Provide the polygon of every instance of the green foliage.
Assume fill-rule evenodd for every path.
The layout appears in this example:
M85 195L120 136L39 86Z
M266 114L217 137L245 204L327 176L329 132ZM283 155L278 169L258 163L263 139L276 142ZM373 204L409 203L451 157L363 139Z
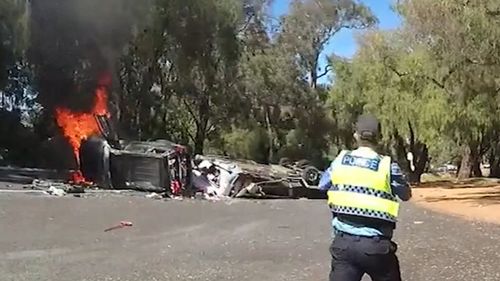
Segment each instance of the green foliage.
M448 162L461 162L461 176L469 176L480 161L488 159L500 174L500 148L498 128L500 124L500 52L500 5L498 1L426 0L403 0L394 5L404 21L399 29L387 31L372 29L362 33L358 39L359 49L351 60L326 53L330 65L320 66L326 44L342 29L367 29L376 25L377 20L368 7L355 0L292 0L288 13L272 23L268 0L147 0L138 5L128 0L116 17L102 17L117 6L108 4L94 16L91 3L77 1L65 8L80 15L92 14L82 26L83 37L98 40L88 50L79 45L81 34L68 32L80 20L61 10L54 14L71 24L44 29L34 24L30 29L25 0L0 0L0 87L3 107L8 100L19 108L32 106L31 73L27 66L35 65L35 79L45 105L47 112L36 121L44 126L51 122L49 101L58 102L83 81L82 72L116 67L105 62L109 55L119 57L116 97L112 99L121 126L130 138L150 139L165 138L193 146L196 153L207 151L264 162L277 162L282 156L297 160L306 158L321 166L340 149L354 147L354 124L360 113L371 112L378 116L383 126L382 147L407 169L406 152L413 152L419 167L418 175L429 162L436 165ZM65 44L79 55L60 54L53 49ZM31 61L25 62L28 38L40 40L32 44ZM120 27L112 37L99 27L110 25ZM330 72L333 84L328 87L317 82ZM58 78L69 82L54 90L52 81ZM89 65L86 55L99 57L95 65ZM133 27L134 35L122 54L122 46L131 38L129 27ZM37 128L39 134L45 138L50 130ZM44 56L45 51L51 54L50 60ZM62 63L59 67L44 63ZM48 39L43 31L54 37ZM3 143L14 144L6 138Z
M118 9L119 0L107 2L94 14L89 1L69 1L60 7L53 1L32 3L31 26L25 13L25 1L7 0L0 3L0 68L23 59L28 37L32 40L29 63L34 66L34 79L44 111L37 122L36 132L43 138L53 135L48 128L41 128L51 122L52 107L63 104L80 108L81 104L67 96L89 96L95 84L86 81L94 81L101 72L116 68L114 82L118 81L111 102L124 137L147 140L161 138L191 145L198 154L205 150L263 162L277 162L281 156L297 160L308 159L321 166L325 166L325 158L333 158L329 153L352 141L352 132L347 129L364 106L353 97L354 89L334 89L354 102L350 106L335 102L338 107L333 113L329 105L329 88L318 83L318 79L329 74L332 66L320 67L319 63L327 43L342 29L363 29L373 26L377 21L369 9L358 1L314 0L292 1L289 14L283 16L279 22L271 22L269 0L146 0L137 5L128 0ZM46 9L53 11L51 25L43 29L37 22L45 20ZM336 64L351 68L351 64L332 59ZM346 87L349 83L348 75L339 71L338 75L345 75ZM365 73L356 78L361 83ZM371 84L375 85L377 77L372 77ZM115 17L104 17L112 11Z
M28 41L27 37L28 33L28 25L27 27L28 20L26 7L26 1L18 0L4 0L0 2L0 81L0 88L4 87L3 83L7 77L5 66L14 64L15 62L23 57L25 48L27 47Z
M7 86L9 77L9 69L15 66L15 64L23 60L28 41L27 37L28 33L28 19L26 7L26 1L16 0L5 0L0 2L0 95L2 95L1 91ZM2 97L0 107L4 107L3 95Z
M263 163L267 162L268 145L267 132L261 128L256 128L252 130L235 128L231 132L227 133L222 136L224 143L224 151L231 157L239 159L248 159Z
M325 46L333 36L343 29L363 29L371 26L377 22L377 20L370 10L364 5L356 1L350 0L296 0L291 3L290 13L282 18L281 32L279 38L283 48L293 56L298 56L298 62L302 71L308 75L311 87L317 87L317 80L328 73L329 68L321 69L319 65L320 56L323 51Z
M500 60L495 46L499 44L498 3L491 1L478 2L417 0L400 1L397 7L404 19L404 24L400 29L387 32L376 31L365 33L359 40L360 48L352 61L334 59L335 83L330 100L342 141L348 145L354 117L361 112L373 112L379 116L383 124L385 146L400 149L407 139L409 144L417 142L428 147L432 161L440 163L456 160L458 151L463 151L461 176L469 176L472 168L482 157L493 146L490 141L498 123L498 92L500 88L498 72Z
M222 1L159 1L154 1L151 27L137 37L129 54L123 58L121 79L126 99L122 108L124 120L135 120L131 127L140 132L141 137L162 136L174 137L174 141L187 140L193 143L198 153L202 152L206 138L217 129L229 114L235 110L233 106L238 105L238 97L234 94L240 55L240 45L237 35L239 25L242 20L243 7L239 1L230 0ZM144 121L149 126L144 129ZM156 91L150 90L156 85Z
M235 157L243 157L265 162L277 162L280 156L291 154L297 157L321 160L332 144L330 137L334 126L324 102L328 91L317 85L312 87L306 76L311 71L303 68L304 63L297 64L295 53L310 57L310 52L319 52L315 59L316 64L325 44L340 28L364 28L376 22L367 8L361 5L352 5L344 1L319 1L329 9L320 9L314 6L314 1L306 1L306 5L299 9L296 2L293 14L284 18L279 33L273 37L267 32L270 28L267 15L269 2L263 0L243 1L230 0L218 1L177 1L155 0L153 6L148 28L134 39L127 54L121 60L121 81L123 92L120 103L120 118L122 125L141 138L169 137L173 140L193 145L197 153L202 152L206 144L209 151L225 152ZM319 20L308 26L310 32L315 33L309 40L320 40L312 49L304 49L301 40L292 40L304 32L301 23L312 17ZM289 141L290 133L298 132L297 141Z

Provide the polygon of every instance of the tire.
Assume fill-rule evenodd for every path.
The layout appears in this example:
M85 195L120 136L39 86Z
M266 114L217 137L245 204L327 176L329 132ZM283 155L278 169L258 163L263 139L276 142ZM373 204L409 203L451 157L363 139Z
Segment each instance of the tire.
M104 139L97 137L90 137L90 138L82 142L79 153L80 155L80 168L84 177L88 180L96 184L101 187L106 188L111 188L110 177L109 154L109 150L107 147L106 141Z
M292 162L289 158L285 157L284 157L280 159L278 164L282 166L284 166L291 165L292 163Z
M301 172L301 177L310 185L318 185L320 180L320 171L316 168L312 166L306 166Z

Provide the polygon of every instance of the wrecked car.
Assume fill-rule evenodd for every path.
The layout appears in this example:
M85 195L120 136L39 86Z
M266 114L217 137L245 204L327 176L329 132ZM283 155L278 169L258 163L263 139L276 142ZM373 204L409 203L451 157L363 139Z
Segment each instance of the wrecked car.
M194 159L193 176L193 187L199 191L206 192L211 196L248 197L286 197L290 198L299 197L323 197L315 186L309 184L307 180L303 178L301 174L298 170L285 167L281 165L268 165L260 164L250 160L230 159L231 158L215 155L196 155Z
M93 136L82 142L80 149L80 168L84 178L104 188L121 189L133 189L146 191L165 192L172 195L179 195L189 191L191 180L191 158L186 147L166 140L142 141L132 141L120 140L109 118L105 116L95 116L101 135Z
M292 161L288 158L280 158L279 165L292 170L299 174L309 185L318 185L321 177L322 172L318 170L315 166L312 165L310 161L304 159L297 161Z

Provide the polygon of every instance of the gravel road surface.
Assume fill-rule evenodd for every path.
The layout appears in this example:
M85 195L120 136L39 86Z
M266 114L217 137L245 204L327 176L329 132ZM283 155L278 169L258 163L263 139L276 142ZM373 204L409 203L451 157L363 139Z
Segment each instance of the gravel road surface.
M170 201L153 200L137 196L98 195L87 198L64 197L60 198L39 195L41 194L0 193L0 280L72 281L97 280L145 281L150 280L247 280L252 281L295 280L327 280L330 260L328 251L330 232L328 210L322 200L280 200L211 202L198 200ZM415 281L450 280L500 280L499 251L500 227L466 221L430 212L409 204L403 204L401 221L395 239L399 244L399 255L403 272L403 280ZM107 232L103 230L123 220L134 222L132 227Z

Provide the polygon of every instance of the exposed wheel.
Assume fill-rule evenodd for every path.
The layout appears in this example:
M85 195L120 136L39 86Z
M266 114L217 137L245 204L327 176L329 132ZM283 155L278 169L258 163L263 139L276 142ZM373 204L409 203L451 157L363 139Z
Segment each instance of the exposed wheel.
M90 138L82 142L79 153L80 155L80 168L84 177L88 180L104 188L111 188L110 178L109 155L109 149L105 140L101 138L97 137L90 137Z
M304 180L310 185L315 185L319 184L320 176L320 171L316 168L312 166L307 166L301 171L301 175Z

